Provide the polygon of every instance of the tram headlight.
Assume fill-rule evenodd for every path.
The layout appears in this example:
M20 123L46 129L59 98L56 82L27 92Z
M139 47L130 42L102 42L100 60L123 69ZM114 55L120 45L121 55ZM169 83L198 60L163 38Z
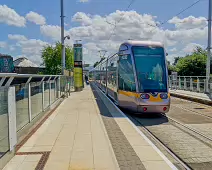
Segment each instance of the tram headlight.
M149 99L151 97L147 94L141 94L140 98L141 97L143 99Z
M160 98L163 99L167 99L168 97L169 96L165 93L161 93L163 94L160 94Z

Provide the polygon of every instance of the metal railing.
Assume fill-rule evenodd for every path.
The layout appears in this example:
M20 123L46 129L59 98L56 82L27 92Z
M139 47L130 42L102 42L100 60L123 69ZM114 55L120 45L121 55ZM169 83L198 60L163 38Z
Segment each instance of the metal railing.
M73 82L73 77L64 76L56 75L44 75L8 74L4 74L0 73L0 157L9 150L13 150L15 145L17 142L17 132L20 131L35 118L41 113L45 111L53 105L58 99L64 95L69 95L74 83Z
M169 76L169 88L171 89L182 90L195 92L202 93L212 93L212 82L207 77L203 76L179 76L175 77Z

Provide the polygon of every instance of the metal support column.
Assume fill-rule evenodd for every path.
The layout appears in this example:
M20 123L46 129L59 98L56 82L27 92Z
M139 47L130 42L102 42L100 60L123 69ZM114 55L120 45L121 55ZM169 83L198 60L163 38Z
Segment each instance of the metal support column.
M61 60L62 68L62 76L64 74L65 66L65 50L64 39L65 41L64 36L64 16L65 18L64 13L64 5L63 0L61 0L61 37L62 51L62 62Z
M208 20L208 42L207 53L207 57L206 72L206 83L210 83L209 82L210 76L210 63L211 57L210 59L211 55L211 26L212 10L212 2L211 2L212 0L209 0L209 5ZM206 92L209 92L208 85L209 84L206 84Z
M32 114L31 101L31 85L32 84L28 83L28 110L29 118L29 122L31 122L32 118Z

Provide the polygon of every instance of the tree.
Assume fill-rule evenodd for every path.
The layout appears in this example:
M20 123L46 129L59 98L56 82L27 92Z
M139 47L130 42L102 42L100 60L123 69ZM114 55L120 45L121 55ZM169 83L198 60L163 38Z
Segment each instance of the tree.
M206 72L206 66L207 52L201 48L200 47L196 47L196 48L192 54L191 55L187 55L184 57L179 59L176 65L176 69L179 75L184 76L205 76Z
M174 58L174 62L173 64L175 67L177 63L180 58L179 56Z
M175 66L171 65L170 61L167 60L168 74L169 75L171 75L171 72L175 72L176 70Z
M45 67L45 74L49 74L54 75L61 74L61 68L62 70L61 61L62 47L61 43L57 42L55 47L51 46L46 46L42 51L42 56L43 64ZM72 48L68 46L65 47L66 55L66 68L67 70L71 70L73 69L74 57L74 53Z

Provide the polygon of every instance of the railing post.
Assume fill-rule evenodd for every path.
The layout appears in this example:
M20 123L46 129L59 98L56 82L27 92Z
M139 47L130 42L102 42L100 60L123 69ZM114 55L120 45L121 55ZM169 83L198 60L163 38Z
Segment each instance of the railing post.
M42 83L42 111L46 110L45 109L44 102L45 101L44 96L44 80Z
M70 79L67 80L69 80L68 83L68 89L69 93L68 91L70 97L71 92L70 94L71 89L70 80Z
M32 115L31 102L31 85L32 84L28 83L28 111L29 117L29 121L30 123L32 119Z
M184 78L184 90L186 90L187 89L186 78L185 76Z
M9 139L10 151L14 150L14 148L17 142L17 134L16 117L16 102L15 87L9 87L8 90L8 116L9 122L8 120L9 124Z
M206 78L205 83L205 92L208 93L209 93L209 80L210 79Z
M190 90L193 91L193 84L192 77L190 77Z
M179 88L181 91L181 77L179 75Z
M55 86L54 90L55 100L57 99L57 79L55 79L54 82L54 88Z
M170 76L168 76L169 88L171 88L171 80Z
M209 82L207 78L207 76L205 80L204 78L204 92L207 93L209 92L208 86L208 82Z
M200 86L199 77L197 80L197 91L200 92Z
M58 79L58 98L60 98L61 94L60 79L60 76Z
M51 80L49 80L48 84L49 82L49 107L51 104Z

